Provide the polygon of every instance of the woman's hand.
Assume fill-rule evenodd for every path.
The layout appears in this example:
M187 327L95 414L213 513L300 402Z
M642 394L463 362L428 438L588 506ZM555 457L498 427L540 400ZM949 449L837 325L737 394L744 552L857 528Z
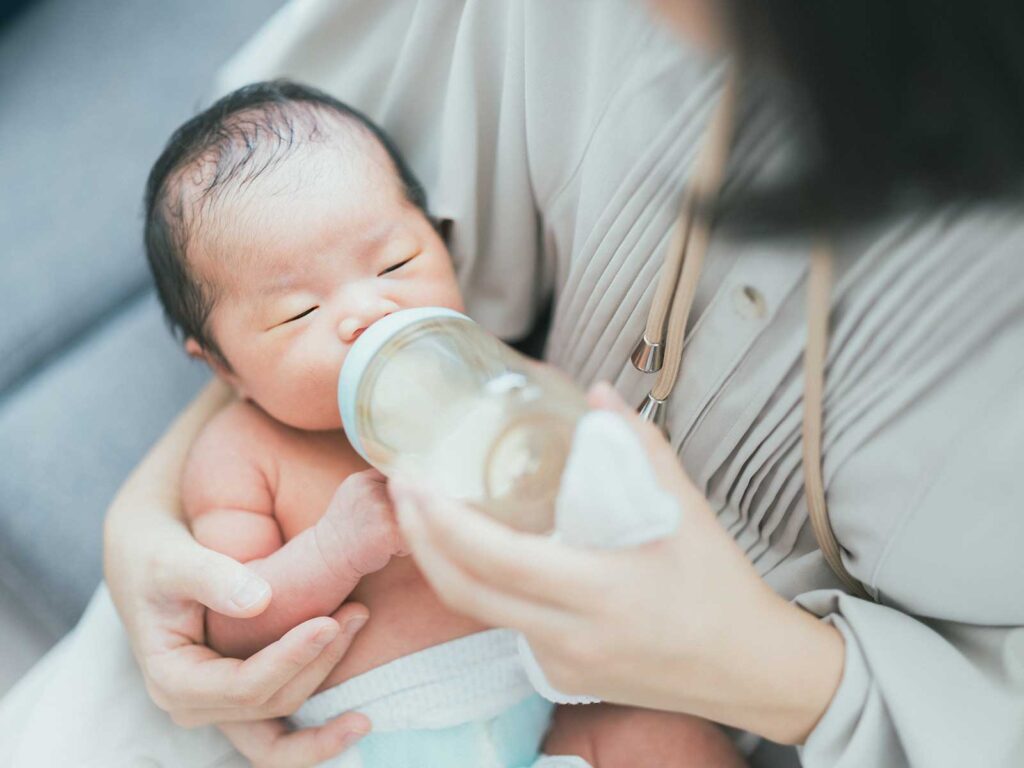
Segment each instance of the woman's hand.
M150 529L148 542L135 537L130 553L118 554L119 548L108 541L108 560L117 559L119 565L107 569L117 574L118 605L151 697L179 726L192 727L215 723L241 753L261 768L313 765L339 753L369 730L369 721L359 713L347 713L319 728L290 732L279 718L291 714L312 694L339 661L368 615L364 606L347 604L332 616L313 619L294 628L281 639L246 660L223 658L204 645L204 606L235 617L257 616L267 605L271 594L264 583L238 562L200 546L182 524L168 519L157 529Z
M801 743L828 706L842 673L843 643L838 632L776 596L760 579L742 552L719 524L707 502L680 467L677 457L655 428L641 422L608 386L601 384L590 394L591 406L616 411L631 424L643 444L662 487L678 499L682 513L679 531L671 538L630 549L597 551L569 547L548 538L513 531L466 507L398 481L391 484L401 526L418 564L442 600L450 607L492 625L521 629L551 682L566 693L586 693L609 701L694 714L790 743Z
M190 727L216 723L238 750L261 768L313 765L337 754L369 730L367 717L349 712L319 728L290 732L279 718L295 711L318 687L341 658L368 615L365 606L347 603L332 616L315 618L297 626L280 639L245 661L221 657L204 644L204 606L220 613L241 618L257 615L268 606L271 595L267 584L239 562L199 545L181 517L178 484L187 449L202 425L231 395L222 387L211 385L153 448L119 492L108 513L105 531L105 572L111 595L124 623L151 698L180 725Z

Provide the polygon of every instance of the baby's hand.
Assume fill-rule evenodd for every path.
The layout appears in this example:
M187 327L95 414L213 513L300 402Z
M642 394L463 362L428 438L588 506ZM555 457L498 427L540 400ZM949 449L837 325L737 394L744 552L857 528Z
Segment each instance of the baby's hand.
M357 579L380 570L395 556L406 556L408 551L397 524L392 505L386 486L387 480L378 470L370 469L350 475L337 489L315 530L317 545L328 567L342 579Z

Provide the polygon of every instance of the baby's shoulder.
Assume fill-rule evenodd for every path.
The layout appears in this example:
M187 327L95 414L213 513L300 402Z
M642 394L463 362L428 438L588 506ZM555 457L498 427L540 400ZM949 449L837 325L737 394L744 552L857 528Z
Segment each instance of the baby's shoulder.
M276 488L275 448L282 439L275 422L254 406L238 400L226 406L205 424L190 448L182 476L182 489L185 506L201 509L216 501L221 504L233 500L246 501L246 509L261 508L272 509Z
M275 437L277 423L250 402L243 400L234 400L215 414L204 426L197 440L201 439L220 442L226 444L238 443L244 444L253 440L261 440Z
M265 455L273 453L279 444L287 441L289 428L277 422L251 403L239 400L231 403L212 417L202 429L192 447L193 452L215 453L219 455L229 454L256 460Z

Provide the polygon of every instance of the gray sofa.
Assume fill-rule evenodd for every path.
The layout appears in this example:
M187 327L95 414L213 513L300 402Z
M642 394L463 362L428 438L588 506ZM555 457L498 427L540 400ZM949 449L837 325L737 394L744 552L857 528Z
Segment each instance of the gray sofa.
M162 4L129 0L42 0L22 9L0 29L0 353L0 588L17 597L36 622L56 638L74 623L101 577L101 522L106 507L127 472L207 377L205 370L189 362L167 333L152 293L141 247L141 195L146 173L172 129L199 108L216 68L281 4L283 0L174 0Z

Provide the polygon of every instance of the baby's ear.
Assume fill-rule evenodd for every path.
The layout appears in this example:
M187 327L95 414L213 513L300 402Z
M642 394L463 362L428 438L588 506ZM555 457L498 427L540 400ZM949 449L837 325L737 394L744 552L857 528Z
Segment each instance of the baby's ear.
M184 347L185 351L190 357L200 359L208 362L207 355L205 351L198 341L192 337L185 338Z
M246 398L246 394L239 379L225 363L219 355L208 352L194 337L187 337L184 343L184 348L187 354L191 357L205 362L215 375L235 390L239 397Z
M218 356L209 352L193 337L186 337L184 344L184 349L191 358L204 362L220 377L230 382L229 376L229 372L221 362Z

